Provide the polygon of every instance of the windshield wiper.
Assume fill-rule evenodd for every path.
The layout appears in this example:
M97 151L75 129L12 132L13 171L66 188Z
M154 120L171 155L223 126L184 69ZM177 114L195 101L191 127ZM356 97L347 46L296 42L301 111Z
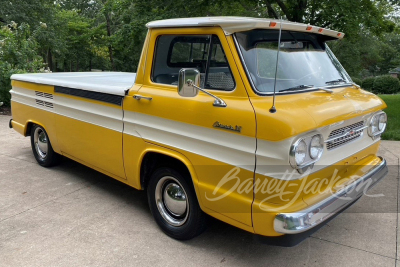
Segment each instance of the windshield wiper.
M340 79L333 80L325 82L325 84L340 83L344 82L347 83L347 81L344 81L346 80L340 78Z
M300 90L314 87L314 85L297 85L299 86L292 87L285 89L279 91L279 92L292 91Z

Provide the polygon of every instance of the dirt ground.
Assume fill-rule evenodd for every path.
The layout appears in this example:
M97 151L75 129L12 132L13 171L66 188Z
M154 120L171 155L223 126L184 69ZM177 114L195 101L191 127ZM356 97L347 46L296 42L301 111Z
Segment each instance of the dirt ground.
M11 115L11 108L9 107L0 107L0 115Z

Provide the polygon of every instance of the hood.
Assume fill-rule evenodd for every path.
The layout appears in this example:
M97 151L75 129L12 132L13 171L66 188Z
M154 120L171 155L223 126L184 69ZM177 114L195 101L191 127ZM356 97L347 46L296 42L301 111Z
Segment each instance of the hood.
M295 135L338 122L346 120L386 108L386 104L377 96L369 92L353 87L335 88L332 94L322 91L323 90L304 93L297 93L285 95L277 95L275 104L277 111L275 114L268 111L272 104L272 96L259 96L250 98L255 110L257 119L257 134L258 138L272 141L280 141Z

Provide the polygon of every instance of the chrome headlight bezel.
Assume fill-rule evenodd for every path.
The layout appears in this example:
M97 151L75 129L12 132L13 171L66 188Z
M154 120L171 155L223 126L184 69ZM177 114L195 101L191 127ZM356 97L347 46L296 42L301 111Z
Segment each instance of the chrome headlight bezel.
M387 124L387 116L385 112L381 111L374 113L368 120L368 134L371 138L375 140L375 139L379 138L381 134L385 131ZM380 122L382 117L384 121L384 124L381 128L380 126Z
M324 140L322 135L318 132L312 132L305 135L299 137L295 139L290 148L289 157L289 161L291 166L295 169L301 174L305 172L308 169L313 167L314 165L321 157L325 148L324 145ZM312 157L310 152L311 148L311 142L315 136L318 136L320 141L321 151L314 158ZM297 163L296 158L296 153L299 146L303 141L306 145L305 154L305 160L300 164Z
M324 148L324 144L322 136L319 134L317 134L313 136L310 141L309 152L310 157L314 160L320 158L323 152ZM313 148L318 148L317 155L313 155Z

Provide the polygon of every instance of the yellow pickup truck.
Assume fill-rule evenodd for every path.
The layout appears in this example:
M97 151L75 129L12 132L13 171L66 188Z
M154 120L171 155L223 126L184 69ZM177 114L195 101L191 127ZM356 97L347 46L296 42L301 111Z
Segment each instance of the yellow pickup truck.
M343 33L319 27L279 20L235 17L206 17L163 20L147 23L148 32L136 74L115 72L20 74L12 76L12 116L10 127L25 136L30 136L33 153L38 163L46 168L58 162L61 154L140 190L147 190L149 206L156 222L167 235L182 240L193 238L204 230L208 221L208 215L252 233L267 243L285 246L296 245L352 204L387 174L386 160L377 156L381 135L386 127L385 103L377 96L362 89L354 83L325 42L343 38Z

